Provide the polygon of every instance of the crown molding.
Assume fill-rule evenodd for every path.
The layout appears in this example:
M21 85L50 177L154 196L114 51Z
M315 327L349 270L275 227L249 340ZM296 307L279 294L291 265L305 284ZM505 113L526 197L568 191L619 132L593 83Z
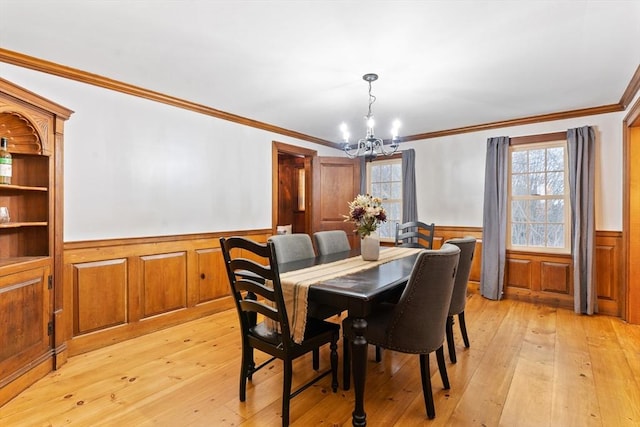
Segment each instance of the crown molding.
M619 104L613 104L601 106L567 111L526 117L493 122L457 128L401 137L401 142L420 140L473 132L481 131L498 128L502 128L557 120L608 113L624 111L624 108Z
M619 102L620 105L626 110L633 99L640 89L640 65L639 65L631 79Z
M138 97L143 98L181 108L255 128L335 148L340 148L335 143L287 129L241 116L175 97L84 71L5 49L0 48L0 61L25 68L100 87Z
M315 137L213 108L161 93L136 86L84 71L5 49L0 48L0 61L14 65L131 95L170 105L255 128L326 146L337 149L342 149L342 144ZM415 141L500 128L593 115L624 111L640 89L640 66L638 66L619 103L600 106L532 116L493 122L412 135L402 137L399 142Z

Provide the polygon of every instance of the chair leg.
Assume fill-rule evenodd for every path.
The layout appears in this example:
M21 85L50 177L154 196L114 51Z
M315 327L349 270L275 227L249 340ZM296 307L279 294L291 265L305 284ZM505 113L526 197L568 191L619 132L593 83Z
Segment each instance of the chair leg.
M287 359L283 360L284 368L283 391L282 400L283 398L282 407L282 426L287 427L289 424L289 414L291 394L292 374L292 361Z
M347 337L343 335L343 390L350 390L351 370L351 360L350 347L350 343Z
M330 344L330 360L332 375L332 391L336 394L338 387L338 356L337 347L338 335L337 332Z
M246 383L247 379L246 374L246 368L243 363L241 367L240 373L239 392L239 400L242 402L246 401Z
M431 385L429 363L429 354L420 354L419 357L420 359L421 377L423 392L423 396L425 404L427 415L429 419L433 419L435 416L435 409L434 405L432 389Z
M312 351L312 361L313 369L316 371L320 370L319 369L319 349L317 348Z
M253 367L252 348L247 346L247 344L243 344L241 366L240 372L239 395L239 399L242 403L246 400L246 385L247 379L251 380L251 375L253 371Z
M376 362L380 362L381 360L382 348L379 346L375 346L375 360Z
M463 339L465 347L468 348L470 347L469 339L468 338L465 320L464 311L462 311L462 312L458 314L458 316L461 332Z
M247 379L251 381L252 379L252 375L255 371L254 351L253 347L248 347L247 362Z
M448 315L446 322L446 339L448 347L449 356L452 363L456 363L457 361L456 357L455 344L453 334L453 326L454 320L453 315Z
M438 364L439 370L443 384L444 389L446 390L450 389L450 384L448 379L448 375L446 369L445 359L444 354L444 350L443 345L436 350L436 356Z

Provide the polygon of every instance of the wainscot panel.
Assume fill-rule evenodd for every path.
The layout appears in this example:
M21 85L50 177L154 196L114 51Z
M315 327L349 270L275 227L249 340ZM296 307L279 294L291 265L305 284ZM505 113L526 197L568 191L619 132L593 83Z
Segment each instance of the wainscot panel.
M475 237L477 240L470 275L470 288L477 289L479 285L481 275L482 245L482 228L478 227L463 227L441 226L436 226L434 237L434 248L439 248L447 239L466 237Z
M74 317L73 322L73 337L97 330L127 323L127 262L125 258L117 259L83 263L79 263L72 266L73 272L73 290L75 304L73 308Z
M572 260L570 255L552 254L544 254L528 252L507 251L505 271L506 276L504 294L506 298L521 299L554 306L573 307L573 291L571 277Z
M60 319L62 327L71 338L68 343L69 355L78 354L233 307L233 303L228 294L228 282L218 239L223 236L241 235L264 243L271 234L271 230L252 230L248 231L144 238L120 239L65 243L64 256L64 290L66 312L73 315Z
M573 308L573 263L570 255L558 255L527 252L507 251L504 297L525 300L542 304ZM623 264L622 233L617 231L596 231L595 266L599 313L619 317L624 309L622 273ZM470 277L469 291L478 292L481 273L482 245L482 228L476 227L435 226L434 248L438 248L448 239L456 237L473 236L478 238Z
M624 262L622 232L604 231L602 232L596 232L596 250L595 255L596 281L598 300L598 307L599 313L615 316L621 316L625 309L623 275Z

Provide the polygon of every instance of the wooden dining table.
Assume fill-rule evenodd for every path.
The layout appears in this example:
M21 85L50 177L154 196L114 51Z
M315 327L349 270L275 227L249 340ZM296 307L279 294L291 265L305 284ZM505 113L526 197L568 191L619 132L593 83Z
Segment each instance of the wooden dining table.
M328 306L342 311L346 310L349 316L353 319L352 326L354 337L352 344L351 366L355 397L355 406L352 415L352 425L357 426L366 426L367 421L364 406L364 396L366 377L367 355L367 343L365 335L367 324L365 317L371 313L376 304L390 299L399 294L407 283L413 268L418 253L414 252L406 256L366 269L342 276L318 282L309 286L308 297L309 304ZM278 267L281 274L318 265L331 263L360 255L359 249L280 264Z

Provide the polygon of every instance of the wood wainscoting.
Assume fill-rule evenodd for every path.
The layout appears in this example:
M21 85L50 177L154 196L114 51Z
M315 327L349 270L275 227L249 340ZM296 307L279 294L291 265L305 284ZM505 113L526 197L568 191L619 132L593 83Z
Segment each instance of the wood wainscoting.
M69 315L59 320L64 324L55 326L66 337L70 356L78 354L233 307L219 242L220 234L211 234L125 239L66 243L64 250L64 294L66 311ZM272 234L270 229L228 233L223 235L242 235L263 243Z
M572 260L570 255L560 255L525 252L507 251L505 270L505 283L504 294L506 298L517 299L548 305L573 309ZM595 251L597 296L598 296L598 313L619 317L624 313L623 248L622 232L613 231L596 231L596 247ZM434 241L434 247L440 247L445 240L456 237L473 236L478 240L470 277L470 291L478 291L481 271L482 241L482 227L458 227L436 226Z
M78 354L233 307L233 303L228 294L228 285L218 241L223 234L207 234L65 243L64 255L64 304L67 315L57 320L56 331L65 336L70 356ZM572 263L570 256L508 251L505 272L505 297L573 309ZM596 259L599 313L620 317L624 309L622 270L622 236L621 232L597 231L596 236ZM478 293L481 270L482 248L482 229L478 227L459 227L437 226L434 241L434 248L440 247L445 240L456 237L475 236L478 240L470 277L469 291ZM227 233L223 235L242 235L264 243L272 233L269 229Z

